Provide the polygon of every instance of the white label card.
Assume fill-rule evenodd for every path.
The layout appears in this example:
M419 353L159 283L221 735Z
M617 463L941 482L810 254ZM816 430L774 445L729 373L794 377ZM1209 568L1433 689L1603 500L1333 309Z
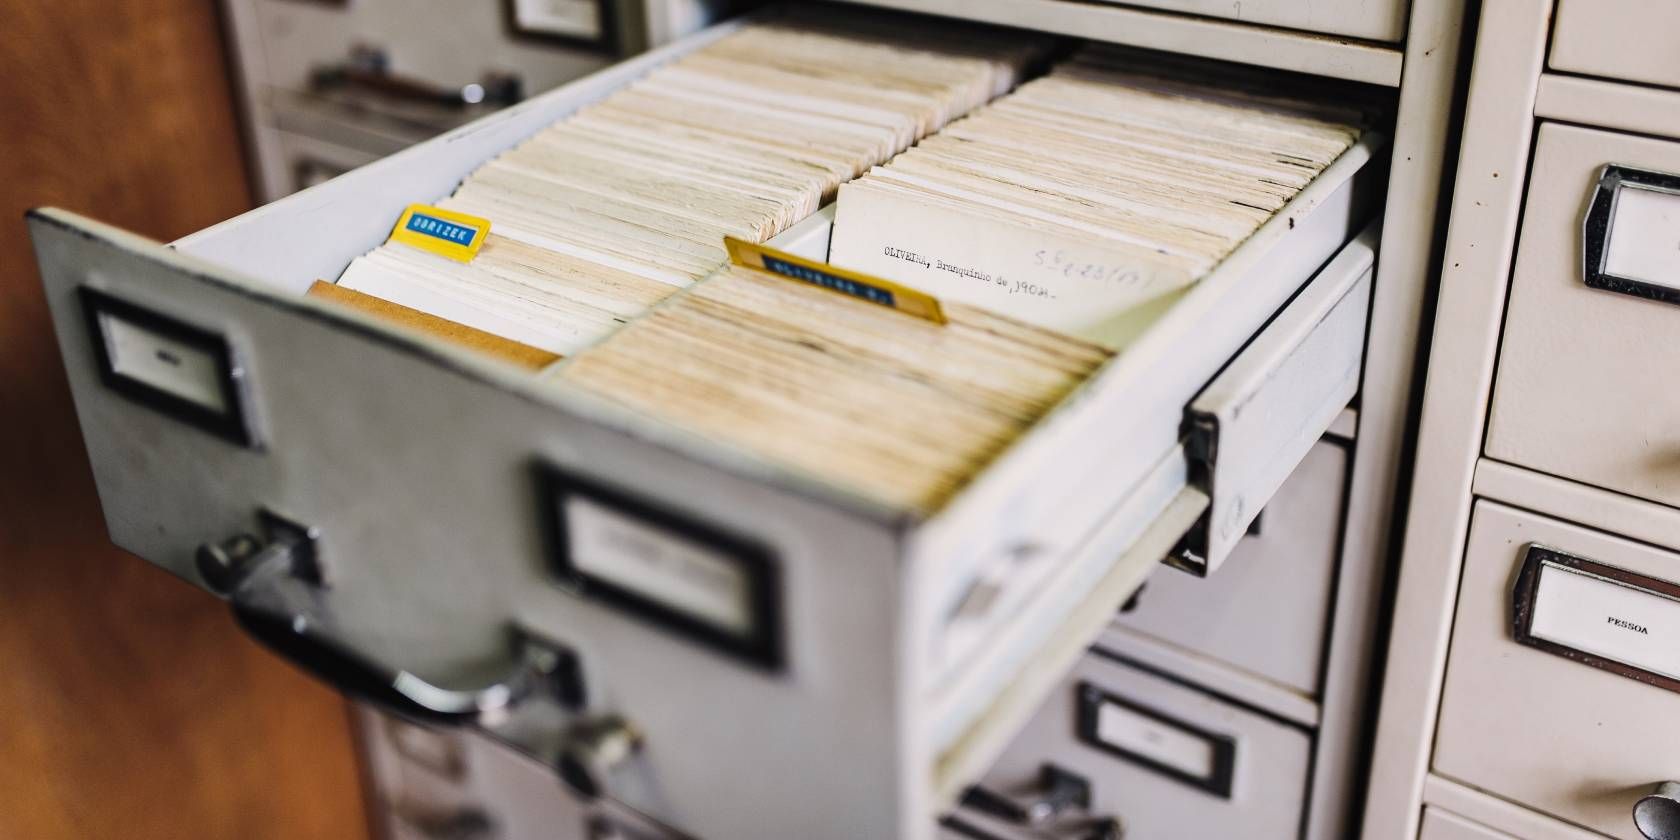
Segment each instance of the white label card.
M1022 225L958 212L931 213L922 205L879 191L852 188L843 185L828 258L834 266L894 281L947 301L969 304L1118 349L1133 340L1196 279L1191 274L1159 263L1117 253L1094 242L1032 229Z
M1533 601L1533 612L1529 629L1530 636L1674 679L1680 679L1680 601L1583 571L1550 562L1542 562Z
M600 16L601 4L599 0L512 0L519 29L535 34L557 35L594 41L602 37L604 23Z
M1616 192L1602 270L1608 274L1680 291L1680 194L1664 190L1651 189L1624 182Z
M219 358L214 352L135 324L108 313L100 313L98 317L113 372L131 379L219 414L225 414L228 410Z
M1102 742L1199 779L1210 779L1214 776L1217 762L1217 749L1214 742L1160 720L1114 703L1104 702L1098 710L1096 736Z
M576 494L568 494L561 503L566 524L571 562L578 572L654 602L681 614L745 639L756 631L752 602L752 582L748 571L726 554L699 545L675 533Z

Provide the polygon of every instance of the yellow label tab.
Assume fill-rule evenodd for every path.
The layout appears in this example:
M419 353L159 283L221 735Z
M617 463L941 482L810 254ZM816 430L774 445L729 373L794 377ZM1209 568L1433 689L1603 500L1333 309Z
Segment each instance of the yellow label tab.
M491 226L489 220L467 214L416 204L405 209L391 233L390 240L401 243L460 262L470 262L482 246Z
M945 324L947 320L938 299L923 292L877 277L806 259L762 245L726 236L725 245L734 264L789 278L893 309L940 324Z

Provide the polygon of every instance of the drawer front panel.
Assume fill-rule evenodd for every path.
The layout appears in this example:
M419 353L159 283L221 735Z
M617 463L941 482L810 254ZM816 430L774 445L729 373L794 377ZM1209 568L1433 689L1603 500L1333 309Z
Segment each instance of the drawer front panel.
M1216 658L1245 671L1288 686L1306 695L1316 695L1327 629L1330 595L1334 585L1349 456L1345 446L1325 439L1316 445L1262 512L1258 527L1238 545L1220 572L1204 579L1166 569L1153 576L1136 600L1136 607L1118 616L1117 623Z
M1680 369L1680 303L1589 286L1583 270L1583 225L1603 167L1614 165L1640 171L1680 174L1680 144L1550 123L1541 128L1513 280L1487 439L1489 456L1559 476L1680 507L1680 388L1673 387L1674 372ZM1609 258L1636 266L1652 264L1644 255L1657 251L1669 254L1648 282L1680 284L1680 198L1641 190L1610 220Z
M1680 87L1680 51L1675 48L1674 33L1680 30L1680 6L1668 0L1558 0L1549 66L1555 69L1648 83Z
M589 714L622 716L640 731L647 748L614 779L612 794L701 836L744 837L761 830L787 837L816 818L861 837L893 835L898 787L892 698L895 621L894 536L858 514L759 482L522 393L486 363L373 329L350 315L211 275L210 268L109 228L74 229L47 216L32 219L48 298L112 540L189 581L201 582L194 550L243 533L262 534L262 508L316 529L324 584L299 607L317 633L373 662L417 674L431 684L468 688L501 676L514 629L560 643L579 657ZM540 504L538 463L636 491L637 499L723 531L751 536L774 551L781 665L766 668L565 585L545 540L548 511ZM104 385L79 290L90 287L226 340L242 373L242 396L257 445L245 446ZM838 779L824 799L804 797L811 758L819 754ZM719 797L720 784L762 774L750 803ZM695 726L696 708L720 710L705 726ZM804 801L804 813L774 806Z
M1656 596L1612 582L1617 576L1680 582L1680 555L1483 500L1476 507L1460 591L1437 740L1435 771L1515 802L1616 837L1639 838L1631 817L1632 805L1661 781L1680 779L1680 731L1672 724L1680 712L1680 694L1608 666L1597 654L1639 662L1653 641L1680 630L1680 602L1640 603ZM1524 564L1555 557L1574 558L1617 570L1588 580L1557 566L1543 574L1537 599L1517 599L1534 607L1514 610L1513 594L1529 589ZM1623 596L1604 603L1582 585L1621 590ZM1520 644L1518 634L1541 638L1540 643Z
M1125 0L1126 5L1141 6L1258 24L1373 40L1395 42L1405 37L1408 0L1380 0L1376 2L1315 4L1286 0L1249 0L1237 4L1224 0Z
M487 3L464 7L436 3L416 4L409 0L363 0L342 4L301 4L275 0L238 0L239 12L255 22L255 38L248 61L260 63L270 86L289 91L308 91L315 73L346 64L358 44L384 50L393 72L445 89L480 81L490 72L510 72L520 77L526 92L545 90L606 65L609 58L597 50L564 48L553 42L513 37L504 4Z
M548 769L479 736L460 731L424 729L364 707L357 711L364 757L370 769L389 840L524 840L531 837L559 840L682 840L682 836L608 800L586 804L563 786Z
M1046 763L1089 780L1092 815L1118 818L1129 838L1245 837L1260 840L1297 836L1307 782L1311 741L1306 731L1234 705L1202 691L1093 650L1023 730L982 783L986 790L1009 796L1037 786Z

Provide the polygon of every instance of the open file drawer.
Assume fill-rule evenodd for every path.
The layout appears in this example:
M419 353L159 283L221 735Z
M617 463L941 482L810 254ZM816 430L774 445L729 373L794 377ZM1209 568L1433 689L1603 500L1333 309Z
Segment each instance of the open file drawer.
M877 505L564 390L437 340L305 298L302 291L379 242L402 206L445 194L467 171L546 124L733 28L725 24L166 247L54 210L31 216L50 305L111 534L116 543L189 580L214 586L195 559L202 548L266 561L234 600L245 626L308 669L420 718L477 725L592 788L698 837L926 837L935 814L981 772L1148 571L1202 523L1186 561L1205 572L1352 395L1360 370L1372 235L1351 243L1369 144L1351 150L1133 344L1014 445L944 508L925 520ZM558 565L587 538L641 598L580 597ZM680 608L715 614L721 602L683 576L739 592L738 635L708 631ZM147 380L176 399L145 397L133 380ZM1186 456L1185 414L1200 393L1196 416Z

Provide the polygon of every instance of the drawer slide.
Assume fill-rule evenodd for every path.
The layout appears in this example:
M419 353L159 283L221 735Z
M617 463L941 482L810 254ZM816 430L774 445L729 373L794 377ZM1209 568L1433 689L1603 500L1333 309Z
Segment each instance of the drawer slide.
M1212 500L1208 510L1167 562L1200 577L1213 573L1237 545L1261 510L1357 392L1361 373L1378 229L1374 224L1332 260L1314 281L1271 322L1240 355L1203 390L1186 410L1186 449L1192 481Z

